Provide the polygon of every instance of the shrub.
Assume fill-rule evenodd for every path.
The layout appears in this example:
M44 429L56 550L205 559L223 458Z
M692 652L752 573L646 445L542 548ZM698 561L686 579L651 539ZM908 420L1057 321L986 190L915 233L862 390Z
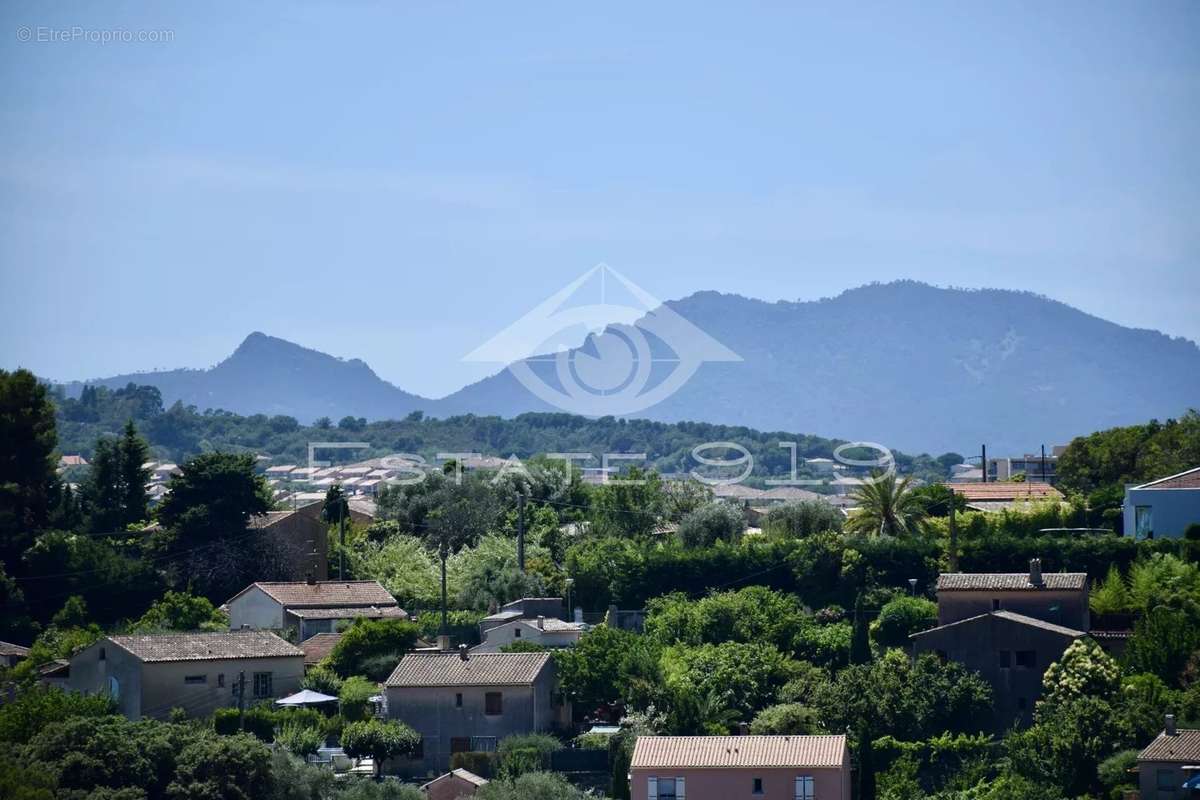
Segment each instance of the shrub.
M49 723L58 723L70 717L99 717L116 713L115 705L107 695L85 695L62 691L56 688L37 686L19 692L15 699L0 705L0 740L17 743L26 743Z
M405 654L412 650L418 637L418 628L410 622L396 619L381 619L375 620L359 618L346 630L327 658L329 666L342 677L367 674L367 662L378 671L379 656L392 658L391 667ZM388 675L381 675L377 680L384 680Z
M343 679L329 667L323 664L319 664L307 670L301 683L301 688L336 697L340 695Z
M339 705L341 715L348 721L353 722L365 719L369 713L370 697L379 694L379 689L378 685L360 676L354 676L345 680L339 693Z
M737 542L745 531L746 523L741 511L734 505L724 502L712 502L698 508L683 518L679 525L678 532L680 540L685 547L694 548L708 547L718 541Z
M499 773L501 777L511 778L530 772L549 770L551 753L562 749L562 743L555 737L544 734L527 734L506 737L500 741L498 748Z
M937 626L937 605L928 599L906 596L900 596L886 603L882 608L877 619L871 626L871 632L876 641L883 647L908 647L910 634L929 629Z
M304 757L311 754L315 754L324 743L322 732L318 729L306 726L298 722L292 721L281 726L276 732L275 741L297 756Z
M750 730L753 735L805 735L815 733L819 727L816 712L812 709L797 703L786 703L765 708L756 715L751 723Z
M841 532L843 523L843 515L838 509L822 500L806 500L773 507L768 511L762 524L763 531L769 535L796 538L805 537L819 532L830 531Z
M452 754L450 762L451 769L464 769L485 778L494 777L497 758L497 753L473 751L466 751Z
M557 774L545 772L535 772L522 775L514 779L495 780L480 788L476 795L477 800L587 800L589 795L572 785L563 777Z

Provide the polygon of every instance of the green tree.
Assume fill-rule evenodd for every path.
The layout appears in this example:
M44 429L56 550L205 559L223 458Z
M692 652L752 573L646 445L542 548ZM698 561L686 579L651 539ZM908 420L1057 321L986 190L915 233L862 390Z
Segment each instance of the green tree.
M541 772L531 772L512 779L493 780L476 792L476 800L586 800L591 796L572 785L563 777L555 773Z
M599 534L630 538L646 537L657 527L666 507L662 480L657 472L644 470L638 467L632 467L618 480L613 480L598 487L593 498L593 526Z
M54 408L46 389L30 371L21 369L11 372L0 369L0 442L4 443L0 450L0 561L12 567L28 544L33 533L45 527L50 510L50 502L58 481L54 453L57 437Z
M1150 610L1135 623L1134 632L1128 644L1124 659L1129 671L1135 673L1150 673L1156 675L1170 686L1179 686L1183 671L1191 654L1200 648L1200 619L1188 610L1159 606Z
M897 647L906 648L910 643L909 636L914 633L932 628L937 625L937 604L924 598L908 596L899 596L887 602L881 609L876 621L871 627L871 632L877 642L883 647Z
M1124 578L1117 564L1112 563L1106 577L1098 581L1090 594L1089 602L1092 613L1101 614L1127 613L1132 611L1132 598Z
M366 675L374 680L382 680L386 678L403 655L413 649L419 635L418 628L410 621L395 619L376 619L358 618L344 632L328 656L327 662L331 668L341 676Z
M207 452L185 463L180 474L173 477L158 511L158 518L165 531L156 535L155 543L165 556L170 556L169 566L176 576L176 585L191 580L207 597L225 599L253 579L262 579L262 562L254 543L249 540L250 517L269 511L269 490L261 476L256 474L254 456Z
M746 528L746 522L739 509L729 503L717 501L707 504L696 509L683 518L679 525L678 534L681 542L687 547L698 548L709 547L719 541L735 544L739 541Z
M94 532L115 532L123 529L120 452L116 443L108 437L101 437L96 441L87 478L82 488L85 507L87 511L89 528Z
M147 443L139 434L132 419L126 422L121 438L116 446L120 467L121 515L120 528L148 519L148 494L145 488L150 476L149 470L143 466L149 459L150 452Z
M292 753L300 757L305 757L311 754L315 754L324 743L324 737L318 729L295 722L289 722L279 727L276 732L275 741Z
M361 721L368 718L370 714L370 698L380 693L379 684L360 676L352 676L343 680L338 693L340 714L348 721Z
M52 687L34 686L18 692L15 698L0 705L0 740L14 744L26 743L46 727L74 717L104 717L115 713L115 706L109 697L102 695L85 695L67 692Z
M347 724L342 732L341 739L342 745L347 755L356 758L373 758L377 773L382 762L389 758L414 753L422 738L411 728L399 722L370 719Z
M819 723L815 711L799 703L784 703L765 708L756 715L751 723L750 733L757 735L807 735L817 733L819 729Z
M153 604L130 629L134 632L179 631L220 631L228 628L228 617L214 606L208 599L192 595L186 592L167 591L164 596Z
M855 602L852 635L850 647L849 658L851 664L866 664L871 660L872 656L869 639L869 626L865 611L861 593L856 598Z
M513 778L526 773L549 770L551 754L563 748L562 742L552 735L535 733L509 736L500 740L497 751L499 762L499 777L504 778Z
M837 508L822 500L803 500L773 507L767 513L762 525L763 531L769 535L790 538L799 538L826 531L841 532L844 522L843 514Z
M1047 711L1074 699L1085 696L1095 697L1110 702L1120 689L1121 671L1116 662L1091 639L1083 638L1074 641L1066 649L1060 659L1048 667L1043 678L1043 697L1038 706L1046 705Z
M260 741L250 735L239 734L231 736L196 737L179 752L175 774L167 789L168 800L256 800L270 795L274 789L274 781L270 766L270 750Z
M895 536L916 533L922 520L926 517L926 509L920 497L915 494L911 475L898 479L894 473L876 474L855 489L852 495L858 507L848 519L845 526L847 530L857 533Z

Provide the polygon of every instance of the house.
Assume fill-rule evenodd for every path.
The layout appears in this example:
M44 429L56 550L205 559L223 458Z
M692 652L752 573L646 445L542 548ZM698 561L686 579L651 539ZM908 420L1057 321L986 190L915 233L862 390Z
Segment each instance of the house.
M1156 538L1183 538L1188 528L1193 525L1200 525L1200 466L1180 473L1139 485L1126 488L1123 509L1125 535L1139 539Z
M255 582L227 601L231 631L243 628L280 630L295 629L301 642L318 633L334 632L337 622L361 617L406 619L408 615L382 585L375 581L357 581Z
M38 667L38 680L41 685L66 691L70 689L70 682L71 662L66 659L54 659Z
M303 676L303 651L270 632L249 630L211 633L179 633L105 636L71 658L69 688L74 691L92 694L107 693L117 702L118 710L128 718L165 717L174 708L181 708L191 716L205 716L217 709L236 704L235 687L244 686L246 706L260 700L283 697L298 690Z
M90 464L82 455L74 454L65 454L60 456L58 464L58 469L60 472L72 467L85 467Z
M8 668L14 667L18 663L28 657L29 653L29 648L6 642L0 641L0 666Z
M1031 481L1006 481L971 483L953 482L941 484L964 498L969 509L987 512L995 512L1015 508L1025 507L1034 503L1049 502L1063 502L1065 499L1061 492L1048 483Z
M977 673L992 686L994 697L995 719L998 731L1014 723L1026 724L1031 721L1034 705L1042 694L1044 674L1049 665L1057 661L1072 642L1087 635L1084 631L1070 628L1009 610L996 610L957 620L911 635L915 655L934 653L941 659L959 663Z
M749 736L642 736L637 739L630 766L631 800L726 800L730 798L762 798L766 800L851 800L851 763L845 735L811 736Z
M1058 458L1065 450L1067 446L1057 445L1051 448L1051 452L1046 455L1028 453L1020 456L988 458L987 464L989 481L1009 481L1018 474L1023 474L1028 479L1050 484L1055 484L1057 477L1056 471Z
M1138 767L1140 796L1141 800L1181 800L1200 796L1200 729L1177 729L1174 716L1167 715L1164 731L1138 755Z
M1042 573L1040 559L1031 559L1028 573L941 573L937 581L938 623L944 625L992 611L1009 610L1027 616L1084 631L1090 628L1089 594L1086 573Z
M269 546L265 550L273 555L273 562L262 567L272 573L261 577L276 580L300 580L310 576L318 580L324 580L328 574L328 548L327 527L317 516L294 510L280 510L254 516L249 519L249 528L260 531Z
M446 773L453 753L473 751L495 751L499 740L512 735L549 731L561 716L569 720L569 708L555 703L555 667L549 653L470 653L463 646L458 653L413 653L403 656L384 685L387 717L400 720L415 729L422 737L422 748L413 759L395 759L389 770L410 775Z
M560 619L539 616L535 619L516 619L489 628L483 632L483 642L472 649L472 653L499 652L502 647L517 642L528 642L548 647L566 647L576 644L589 627L586 623L566 622Z
M342 637L342 633L317 633L301 642L298 646L304 653L304 666L306 671L327 658Z
M464 769L454 769L421 786L421 790L429 800L457 800L461 798L474 796L480 787L485 785L490 781Z
M563 599L559 598L523 598L503 605L498 611L483 618L480 622L480 633L481 639L486 639L487 630L520 619L535 619L539 616L560 619L565 618L565 609Z

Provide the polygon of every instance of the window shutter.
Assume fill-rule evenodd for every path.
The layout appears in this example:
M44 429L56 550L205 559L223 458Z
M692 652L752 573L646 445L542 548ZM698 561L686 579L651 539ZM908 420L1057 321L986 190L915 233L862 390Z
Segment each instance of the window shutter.
M648 777L648 800L658 800L658 782L656 777Z
M686 796L685 785L685 779L682 777L676 777L675 782L676 800L685 800Z

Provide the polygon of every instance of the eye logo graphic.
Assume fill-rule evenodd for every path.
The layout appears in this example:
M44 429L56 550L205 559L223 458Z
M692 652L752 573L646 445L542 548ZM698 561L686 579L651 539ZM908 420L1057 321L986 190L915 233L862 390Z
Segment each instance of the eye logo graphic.
M463 361L507 364L508 371L537 398L562 410L586 416L626 415L642 411L668 398L688 381L704 362L742 361L735 353L607 265L599 264L534 308L530 312L465 357ZM612 295L620 295L621 302L613 302ZM587 302L586 297L598 297L598 301Z

